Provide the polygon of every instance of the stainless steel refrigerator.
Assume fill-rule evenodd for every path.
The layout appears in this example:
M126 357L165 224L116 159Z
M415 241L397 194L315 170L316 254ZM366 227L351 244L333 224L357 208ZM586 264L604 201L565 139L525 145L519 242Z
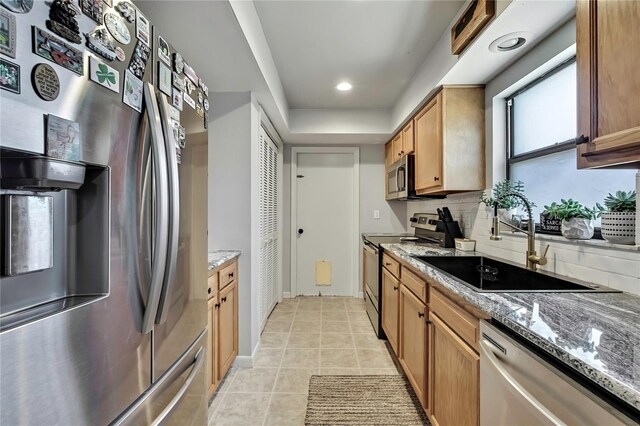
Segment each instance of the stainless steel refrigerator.
M6 49L0 51L0 215L0 425L207 424L205 365L206 355L207 147L208 89L188 63L130 2L114 0L1 0L0 33L7 27Z

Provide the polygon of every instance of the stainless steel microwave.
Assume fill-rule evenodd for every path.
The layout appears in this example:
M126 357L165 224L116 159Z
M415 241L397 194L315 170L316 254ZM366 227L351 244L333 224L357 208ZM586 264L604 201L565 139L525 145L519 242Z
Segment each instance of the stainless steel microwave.
M446 197L442 195L435 196L431 195L424 196L420 196L416 194L414 183L415 163L415 159L414 155L407 155L388 167L386 173L386 183L387 191L386 200L408 200L415 199L436 198L441 199Z

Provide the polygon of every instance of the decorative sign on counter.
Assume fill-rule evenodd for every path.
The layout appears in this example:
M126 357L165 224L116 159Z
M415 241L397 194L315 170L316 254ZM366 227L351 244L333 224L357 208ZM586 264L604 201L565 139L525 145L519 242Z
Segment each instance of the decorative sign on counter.
M9 13L4 10L0 9L0 53L15 59L16 51L16 21L15 16Z
M53 101L58 97L60 90L60 81L56 72L49 64L41 63L34 66L31 77L34 90L37 95L42 99L46 101Z
M18 65L0 58L0 88L20 95L20 66Z
M495 8L494 0L472 0L462 15L451 29L451 50L453 55L460 55L465 49L487 24L489 20L493 17Z
M48 115L47 120L46 143L46 155L53 158L57 158L67 160L76 161L80 161L80 128L79 123L71 121L52 115Z

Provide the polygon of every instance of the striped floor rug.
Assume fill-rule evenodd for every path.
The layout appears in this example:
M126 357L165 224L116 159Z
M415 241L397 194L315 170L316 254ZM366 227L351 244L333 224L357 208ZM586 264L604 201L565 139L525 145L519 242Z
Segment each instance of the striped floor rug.
M421 406L420 402L406 379L401 376L323 376L313 375L310 380L305 425L401 425L405 426L430 424Z

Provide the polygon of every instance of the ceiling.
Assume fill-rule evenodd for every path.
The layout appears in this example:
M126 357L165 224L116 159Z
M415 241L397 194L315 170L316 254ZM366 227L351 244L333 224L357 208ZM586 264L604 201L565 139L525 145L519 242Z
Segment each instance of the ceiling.
M463 0L435 1L283 1L262 0L254 2L259 19L282 83L289 107L293 109L346 108L391 108L394 103L463 4ZM341 93L335 89L336 84L344 80L353 83L353 91Z

